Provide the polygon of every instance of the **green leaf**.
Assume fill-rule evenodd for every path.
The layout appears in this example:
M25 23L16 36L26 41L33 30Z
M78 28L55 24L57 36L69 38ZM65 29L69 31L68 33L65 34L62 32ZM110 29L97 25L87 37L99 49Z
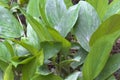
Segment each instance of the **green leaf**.
M22 36L23 32L23 30L21 26L14 16L11 14L13 13L9 13L11 12L4 8L5 7L0 6L0 16L1 14L0 23L0 37L3 38L18 38Z
M15 54L13 47L10 43L9 41L5 41L4 43L6 47L9 51L11 55L12 58L13 56L14 58Z
M108 0L85 0L88 2L95 8L101 20L102 21L105 14L108 8Z
M0 42L0 60L4 61L5 62L9 62L11 58L11 55L9 51L6 46L5 46L3 42Z
M14 46L15 54L18 56L24 56L29 54L29 51L25 48L19 44L15 44Z
M50 74L48 75L37 75L32 78L32 80L64 80L62 78L56 75Z
M36 61L38 66L42 66L44 61L44 56L43 49L39 51L36 56Z
M37 63L35 58L33 59L28 63L23 65L22 68L22 76L23 74L22 79L23 80L30 80L32 78L36 71L37 67Z
M57 55L57 54L61 49L62 46L60 42L44 42L42 43L41 44L41 45L44 51L45 60L47 60L51 58L56 55Z
M9 64L9 65L5 71L4 76L4 80L14 80L14 77L12 69L12 64Z
M36 33L29 23L27 25L27 43L37 48L40 48L40 44L39 46L40 42ZM27 13L34 17L35 19L39 19L40 16L39 5L40 0L35 0L37 1L31 0L30 0L27 7Z
M120 58L120 54L114 54L116 55L112 55L108 60L104 68L100 74L97 78L96 80L105 80L112 74L120 68L120 62L119 64Z
M38 49L40 48L40 41L36 33L30 24L28 22L27 29L27 38L21 39L24 40L25 43L29 44Z
M66 37L69 32L70 32L74 25L78 17L78 14L77 13L79 12L80 4L79 4L72 6L67 10L66 9L65 5L63 1L64 0L55 0L57 1L52 0L48 0L46 7L46 13L49 23L53 25L51 26L55 28L53 29L55 29L64 37Z
M21 57L13 57L11 63L12 61L12 64L16 67L20 64L26 64L30 62L34 57L29 57L23 56Z
M22 80L29 80L33 77L36 72L39 66L40 67L42 64L43 66L44 58L43 50L39 51L35 56L32 56L35 58L29 59L32 61L29 61L29 63L23 65L22 71L23 77L22 75Z
M96 41L91 48L91 49L87 57L83 67L83 74L84 80L92 80L98 76L104 67L110 55L110 53L114 44L115 40L120 36L120 30L117 31L117 29L114 33L106 35L104 35L100 38L98 38L100 39ZM109 26L104 26L105 28Z
M74 57L73 59L76 59L74 60L79 59L75 62L71 63L71 67L74 69L83 64L85 60L88 53L89 52L85 51L80 45L80 48L77 53Z
M36 55L36 53L39 51L37 49L30 45L26 43L21 41L13 40L14 42L22 46L28 50L31 54Z
M120 15L116 14L117 15L114 15L109 18L101 24L97 30L95 31L90 40L90 46L92 46L95 42L96 41L100 38L105 35L112 34L116 31L120 29L120 21L119 23L120 19Z
M106 80L116 80L115 76L113 75L111 76Z
M40 16L42 20L45 25L50 25L47 19L46 14L46 8L45 10L46 6L46 1L48 0L40 0L39 6Z
M0 80L3 80L3 73L0 69Z
M89 51L90 47L89 46L89 41L92 34L93 34L100 24L100 20L98 15L97 14L95 9L88 3L84 1L80 1L80 8L77 22L75 26L74 31L78 41L83 48L87 51Z
M113 0L108 7L108 8L104 16L103 20L105 20L111 16L115 14L116 14L120 13L120 8L119 3L120 5L120 0Z
M0 4L1 6L9 8L8 1L0 1Z
M33 18L33 17L28 14L27 14L21 9L20 9L22 13L23 13L30 24L36 33L38 37L41 42L44 41L52 41L52 38L47 29L41 22L39 22Z
M65 3L67 7L68 8L73 5L71 0L64 0Z
M52 26L53 27L57 25L58 25L59 21L60 23L61 18L66 12L67 11L66 8L64 1L65 0L47 0L46 5L46 13L48 20Z
M70 66L71 63L77 61L73 59L68 59L70 60L65 60L60 62L58 65L60 65L62 67Z
M0 60L0 69L3 71L5 71L8 66L8 63L4 62L5 61Z
M55 41L63 43L62 44L62 51L66 53L69 51L71 45L70 42L63 37L54 29L49 27L48 30L51 35Z
M77 80L79 76L81 73L82 72L75 72L73 73L66 78L65 80Z

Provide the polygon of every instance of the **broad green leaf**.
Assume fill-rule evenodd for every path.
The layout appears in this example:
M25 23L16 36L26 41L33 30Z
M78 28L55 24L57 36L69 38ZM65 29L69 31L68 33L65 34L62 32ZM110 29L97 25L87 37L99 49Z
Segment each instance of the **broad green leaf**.
M64 37L66 37L69 32L70 32L74 25L78 17L78 14L77 13L79 12L80 4L79 4L72 6L67 10L66 9L65 4L64 6L63 0L55 0L57 1L52 0L48 0L46 7L46 13L48 20L50 23L50 25L51 23L53 28L54 26L54 30L55 29ZM53 3L55 4L52 4Z
M3 42L0 42L0 60L4 61L5 62L9 62L11 58L11 55L9 51Z
M101 24L97 30L95 31L90 40L90 45L91 47L94 43L96 41L100 38L105 35L112 34L116 31L120 29L120 21L119 23L120 19L120 15L119 14L115 14L117 15L114 15L109 18Z
M29 80L33 77L37 70L37 68L41 66L42 64L43 66L44 58L43 50L42 50L38 52L36 56L35 54L35 57L28 63L23 65L22 71L23 77L22 75L22 80Z
M77 80L79 76L81 73L82 72L75 72L73 73L66 78L65 80Z
M9 65L5 71L4 74L4 79L2 80L14 80L14 75L12 69L12 64L9 64Z
M90 47L89 46L89 41L91 36L95 31L98 27L100 23L100 20L98 15L97 14L95 9L88 3L84 1L80 1L80 7L77 23L75 25L74 31L78 41L83 48L87 51L89 51Z
M33 59L28 63L23 65L22 68L22 76L23 74L22 79L23 80L30 80L32 78L36 71L37 67L37 63L35 58Z
M113 0L111 4L110 2L110 5L109 5L107 10L104 16L103 20L105 20L111 16L115 14L120 13L120 8L119 3L120 5L120 0Z
M36 33L38 37L41 42L44 41L52 41L52 38L48 31L48 29L43 25L41 24L43 23L41 23L36 20L31 16L28 14L27 14L22 10L21 9L22 12L25 16L28 21Z
M30 43L28 44L35 46L33 47L39 48L40 46L39 45L40 43L38 42L40 42L37 35L29 23L27 25L27 43ZM27 7L27 13L34 17L36 19L38 19L40 17L39 4L40 0L35 0L37 1L31 0L30 0Z
M37 75L32 78L32 80L64 80L62 78L56 75L50 74L48 75Z
M91 49L85 61L83 68L83 74L84 80L92 80L98 76L104 67L110 55L110 53L114 44L115 40L120 36L120 30L117 31L117 29L114 33L106 35L104 35L100 38L98 38L100 39L96 41L91 48ZM103 26L106 27L108 26Z
M120 54L114 54L116 55L112 55L108 60L104 68L100 74L97 78L96 80L105 80L112 74L120 68L120 61L119 63L120 59Z
M102 21L105 14L108 8L108 0L85 0L88 2L95 8L101 20Z
M27 29L27 38L22 40L26 40L24 42L29 44L33 46L38 49L40 48L40 41L36 33L33 29L32 27L28 22Z
M58 25L59 21L60 23L61 18L66 12L67 11L66 6L64 2L64 0L47 0L46 5L46 12L48 20L52 26L52 27L56 27L54 26Z
M64 0L65 3L67 8L68 8L73 5L71 0Z
M23 30L21 26L14 16L13 16L11 12L10 14L10 11L1 6L0 7L0 16L1 14L0 23L0 37L3 38L18 38L22 36L23 32Z
M57 55L57 54L61 49L62 46L60 42L45 42L41 43L41 45L42 49L43 47L44 52L45 60L47 60L51 58L56 55Z

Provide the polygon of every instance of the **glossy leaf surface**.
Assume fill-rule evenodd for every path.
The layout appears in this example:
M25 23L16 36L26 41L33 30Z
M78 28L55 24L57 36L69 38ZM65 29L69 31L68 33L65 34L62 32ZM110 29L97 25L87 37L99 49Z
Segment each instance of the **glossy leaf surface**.
M64 0L55 0L57 1L52 0L48 0L47 3L46 8L46 12L49 23L51 24L53 28L57 30L63 37L66 37L69 32L70 32L74 25L77 19L78 15L77 13L78 13L80 6L79 8L80 4L79 4L72 6L67 10L66 11L66 7L63 1Z
M21 26L15 18L8 10L1 6L0 7L0 16L1 14L0 23L0 37L3 38L18 38L22 36L23 35L23 31Z
M84 1L80 1L80 8L79 12L78 19L75 25L74 31L78 41L83 48L87 51L89 51L90 47L89 48L89 43L91 36L95 31L98 27L100 23L100 20L98 15L97 14L96 10L88 3Z

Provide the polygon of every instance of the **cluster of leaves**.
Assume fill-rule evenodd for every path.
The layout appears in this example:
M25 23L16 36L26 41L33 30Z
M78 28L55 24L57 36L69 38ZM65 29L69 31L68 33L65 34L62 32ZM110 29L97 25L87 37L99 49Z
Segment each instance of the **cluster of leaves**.
M0 16L1 14L0 23L0 80L115 80L113 73L120 68L120 54L110 55L110 53L115 42L120 36L120 14L119 16L120 8L120 0L115 0L109 4L108 0L93 0L79 1L79 3L75 5L72 5L71 0L19 0L16 2L9 2L9 0L0 0ZM23 25L19 17L22 13L25 17L27 22L26 21L27 26Z

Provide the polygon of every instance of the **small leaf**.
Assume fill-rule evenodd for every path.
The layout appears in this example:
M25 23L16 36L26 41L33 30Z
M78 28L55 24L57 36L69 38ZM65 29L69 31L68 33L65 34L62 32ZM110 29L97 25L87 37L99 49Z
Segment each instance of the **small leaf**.
M62 46L60 42L44 42L42 43L41 44L41 45L44 51L45 60L47 60L51 58L57 54L61 49Z

